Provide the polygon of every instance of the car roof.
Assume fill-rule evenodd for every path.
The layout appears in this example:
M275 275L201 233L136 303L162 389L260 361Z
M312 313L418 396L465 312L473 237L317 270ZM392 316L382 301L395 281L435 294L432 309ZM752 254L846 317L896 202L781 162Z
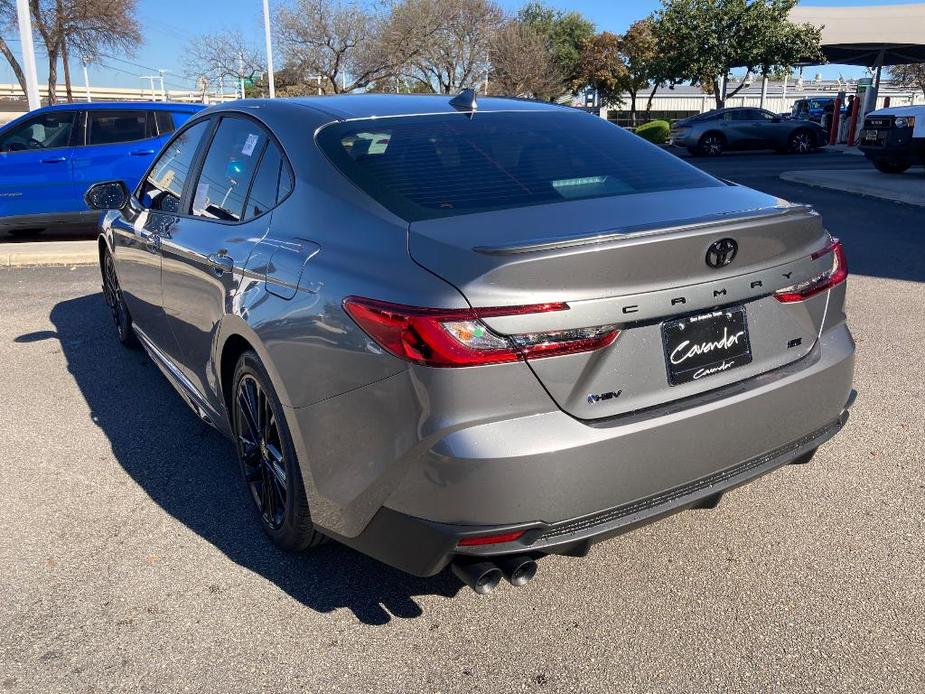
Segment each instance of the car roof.
M54 111L87 110L159 110L182 111L193 113L198 112L206 107L202 104L171 102L117 101L109 102L74 102L49 105L35 111L35 113Z
M258 108L269 112L297 108L309 108L336 120L366 119L380 117L424 115L460 112L449 103L454 95L356 94L270 99L253 99L231 102L213 107L214 111L229 110L239 110L243 108ZM569 107L523 99L496 97L477 97L477 112L526 111L575 111Z

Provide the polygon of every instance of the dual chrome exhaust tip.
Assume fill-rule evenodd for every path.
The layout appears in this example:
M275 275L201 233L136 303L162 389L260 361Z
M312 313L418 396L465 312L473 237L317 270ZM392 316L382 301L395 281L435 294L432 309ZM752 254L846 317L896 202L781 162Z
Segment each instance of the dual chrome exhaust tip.
M483 595L491 593L498 585L503 577L512 585L517 587L525 585L535 577L537 569L536 561L527 555L515 555L496 559L473 560L458 559L452 563L452 571L460 580L477 593Z

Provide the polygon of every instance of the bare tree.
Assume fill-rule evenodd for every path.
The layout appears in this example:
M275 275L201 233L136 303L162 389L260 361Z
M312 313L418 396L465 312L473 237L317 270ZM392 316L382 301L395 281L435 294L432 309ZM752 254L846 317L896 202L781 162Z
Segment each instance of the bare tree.
M562 95L566 90L564 78L545 37L526 23L514 20L507 23L497 32L492 43L490 92L496 94L550 100Z
M295 5L282 7L277 14L277 34L285 65L301 74L306 90L320 88L323 93L342 93L370 87L393 84L405 66L421 52L434 32L434 22L421 23L403 13L383 10L382 6L372 7L350 0L295 0Z
M466 87L477 87L484 79L490 63L490 52L496 35L505 21L504 11L492 0L404 0L393 8L394 19L402 24L420 27L421 42L417 51L407 62L408 75L417 81L428 86L436 92L450 94Z
M63 63L68 100L72 98L69 67L70 49L75 49L89 60L95 60L101 50L118 50L131 55L141 39L138 23L134 18L136 0L29 0L34 26L41 37L47 51L49 71L48 87L50 104L57 101L56 89L59 58Z
M0 52L7 61L17 79L24 94L27 92L24 73L18 59L12 51L1 33L0 34ZM0 32L5 32L12 29L15 24L16 10L14 0L0 0Z
M205 83L204 88L228 81L235 84L243 77L249 77L265 70L261 53L257 49L248 46L240 32L228 30L199 37L187 45L184 51L185 75L193 79L203 79Z

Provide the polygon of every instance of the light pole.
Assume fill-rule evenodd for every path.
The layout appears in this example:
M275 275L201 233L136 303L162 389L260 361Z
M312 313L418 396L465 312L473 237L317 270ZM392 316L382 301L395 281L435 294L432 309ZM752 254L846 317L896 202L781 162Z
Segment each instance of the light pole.
M88 103L92 101L91 96L88 73L88 62L86 58L82 56L81 60L83 69L83 73L85 82L86 100Z
M17 18L20 34L23 58L23 67L26 84L26 93L29 110L35 110L41 106L37 80L32 28L31 15L27 0L17 0Z
M245 89L244 62L243 53L239 53L239 67L240 87L240 91L241 99L246 99Z
M263 0L263 6L266 50L267 58L267 71L269 95L270 99L275 98L275 86L271 35L270 22L269 0Z

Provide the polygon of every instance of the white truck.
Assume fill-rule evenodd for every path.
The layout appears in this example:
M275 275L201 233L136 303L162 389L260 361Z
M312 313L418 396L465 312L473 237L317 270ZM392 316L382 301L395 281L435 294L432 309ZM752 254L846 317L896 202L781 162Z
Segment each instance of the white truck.
M925 105L883 108L869 113L864 120L864 124L859 136L858 147L880 172L890 174L901 174L914 164L925 164Z

